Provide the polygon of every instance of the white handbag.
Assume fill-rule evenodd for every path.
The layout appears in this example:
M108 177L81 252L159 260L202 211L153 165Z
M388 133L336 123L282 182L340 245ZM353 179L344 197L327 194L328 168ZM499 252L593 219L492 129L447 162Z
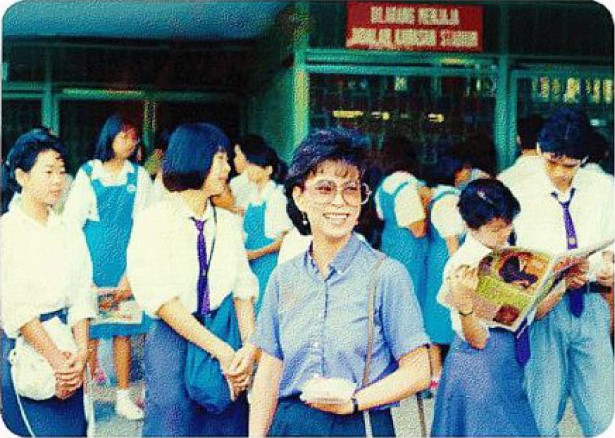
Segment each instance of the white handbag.
M55 394L56 388L56 380L54 371L49 362L32 347L22 336L18 336L13 349L9 354L9 361L11 365L11 373L15 390L18 395L35 400L44 400L52 398ZM57 317L55 317L41 323L59 350L77 353L77 346L71 328Z

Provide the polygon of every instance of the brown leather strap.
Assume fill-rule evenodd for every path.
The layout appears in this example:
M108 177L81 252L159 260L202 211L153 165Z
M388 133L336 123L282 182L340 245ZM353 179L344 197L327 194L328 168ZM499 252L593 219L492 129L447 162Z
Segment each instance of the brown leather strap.
M370 283L368 302L368 335L367 350L364 373L361 388L365 387L369 382L369 375L373 345L374 322L375 318L375 303L379 269L386 258L386 256L380 255L378 260L375 265Z

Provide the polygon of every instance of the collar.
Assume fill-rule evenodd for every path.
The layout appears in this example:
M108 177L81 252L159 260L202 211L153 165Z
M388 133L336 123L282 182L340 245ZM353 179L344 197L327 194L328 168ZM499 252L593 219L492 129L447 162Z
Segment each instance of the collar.
M268 201L271 196L275 191L277 189L277 185L274 181L270 180L265 186L260 194L255 184L254 186L254 190L251 191L250 196L250 203L256 205L260 205L263 203Z
M46 224L42 224L34 219L25 212L21 207L21 195L16 193L14 196L20 196L12 199L10 206L9 211L17 217L20 222L25 223L31 226L44 229L51 229L60 226L62 223L62 219L50 206L48 209L49 213L48 220Z
M341 275L345 274L350 267L353 260L360 249L362 244L361 240L354 231L349 240L341 250L336 255L329 265L332 271L334 271ZM313 243L310 243L310 245L304 256L304 263L316 273L318 269L312 255L312 247Z
M96 160L92 160L92 179L109 178L110 176L106 170L104 169L102 161L98 159L94 159ZM123 165L117 177L125 177L126 175L135 171L135 168L129 160L125 160Z
M209 198L206 202L206 207L203 216L199 218L195 218L194 212L190 208L184 200L179 192L170 192L168 196L168 200L172 207L175 213L180 217L188 219L195 219L207 222L209 219L213 218L213 206Z

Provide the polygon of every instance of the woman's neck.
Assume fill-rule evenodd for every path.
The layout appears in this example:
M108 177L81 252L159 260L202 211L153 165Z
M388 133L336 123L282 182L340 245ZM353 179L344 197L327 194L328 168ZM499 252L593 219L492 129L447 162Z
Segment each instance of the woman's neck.
M114 175L117 175L122 169L124 165L125 161L124 159L112 158L111 160L104 162L103 163L103 168L108 172Z
M203 217L207 207L207 201L209 197L209 193L201 189L202 190L187 190L180 192L180 194L185 203L189 206L190 210L194 213L195 217L199 219Z
M36 221L46 226L49 216L49 210L48 206L40 202L35 201L32 197L26 194L22 193L20 203L20 207L25 213Z
M312 256L322 276L325 277L329 274L329 266L332 261L348 242L351 238L351 234L339 239L328 239L323 236L314 236L312 246Z

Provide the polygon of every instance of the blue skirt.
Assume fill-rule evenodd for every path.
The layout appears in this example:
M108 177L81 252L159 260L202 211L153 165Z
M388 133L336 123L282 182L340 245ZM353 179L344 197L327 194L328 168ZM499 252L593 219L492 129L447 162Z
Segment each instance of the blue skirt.
M38 401L27 398L21 396L21 402L31 427L36 436L85 436L87 427L84 409L83 394L82 387L72 396L64 401L54 397L47 400ZM7 428L17 435L26 436L30 435L22 418L13 386L8 355L14 346L15 340L8 338L2 333L2 403L3 407L2 416Z
M245 393L225 411L218 415L207 412L199 405L189 398L185 388L184 377L187 347L187 341L161 320L153 320L151 329L147 336L144 351L144 368L146 392L145 397L145 416L142 436L248 436L248 405Z
M365 437L366 433L363 413L357 413L350 415L339 415L323 412L309 407L297 397L288 397L279 400L277 408L271 427L269 436L346 436ZM396 436L390 409L370 411L370 419L372 431L372 436Z
M524 369L517 362L515 356L515 339L513 333L500 329L491 329L485 350L474 349L466 342L456 337L446 359L435 404L431 436L540 436L523 385L523 377Z

